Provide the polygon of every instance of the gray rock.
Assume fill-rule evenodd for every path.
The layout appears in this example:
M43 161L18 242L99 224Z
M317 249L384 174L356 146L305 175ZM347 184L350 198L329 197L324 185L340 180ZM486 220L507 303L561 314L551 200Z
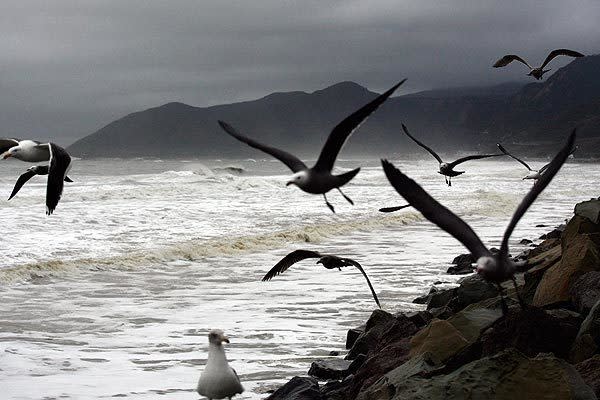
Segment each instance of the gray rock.
M494 285L483 280L480 276L475 274L471 276L466 277L459 280L459 287L456 288L454 293L455 297L448 304L455 312L460 310L471 304L490 298L498 296L498 290Z
M462 254L458 256L453 259L452 264L458 265L461 264L472 264L476 262L477 261L473 255L469 253L465 253L467 254Z
M398 316L404 314L409 320L413 322L417 328L421 328L431 321L433 317L432 313L428 311L417 311L405 314L401 313L395 315Z
M359 337L364 333L365 329L365 325L362 325L359 327L348 330L347 335L345 348L348 349L352 348L352 347L358 338Z
M324 400L321 395L318 383L316 379L308 377L297 377L292 378L292 379L269 396L266 400Z
M579 203L575 206L575 214L584 217L588 219L592 222L596 224L600 224L600 199L591 199L593 200L586 201Z
M429 298L427 304L427 309L429 310L433 308L437 308L445 306L448 304L454 295L455 288L450 289L439 289L432 293Z
M598 301L591 310L583 322L575 339L571 353L572 360L577 363L591 357L600 347L600 301Z
M524 239L526 238L522 239L519 243L523 245L529 244L533 243L532 240L528 239Z
M350 373L349 369L352 361L336 358L330 359L322 359L313 362L308 372L309 375L322 380L337 380L342 379L349 375Z
M591 387L594 391L596 395L600 397L600 354L593 357L575 365L576 370L577 370L583 379L586 384Z
M452 275L463 275L470 274L474 272L474 267L470 264L457 264L459 265L452 266L447 269L446 273Z
M584 315L587 315L595 304L600 300L600 271L592 271L583 274L573 283L569 290L572 302L580 313Z

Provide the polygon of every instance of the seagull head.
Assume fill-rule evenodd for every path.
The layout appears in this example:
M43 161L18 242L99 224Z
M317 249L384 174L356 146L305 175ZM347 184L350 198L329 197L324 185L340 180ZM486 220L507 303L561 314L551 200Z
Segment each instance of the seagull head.
M489 256L482 256L477 261L476 272L481 275L485 280L487 275L494 272L497 267L497 261L495 257Z
M218 329L216 329L210 331L208 336L210 344L214 344L218 346L222 345L223 342L229 343L229 338L225 335L223 331Z
M292 185L292 184L296 185L300 187L307 181L307 175L305 171L302 171L295 173L292 177L286 184L286 186Z
M15 155L16 154L21 151L21 150L20 146L15 146L3 153L2 158L5 159L9 158L10 157L14 157Z

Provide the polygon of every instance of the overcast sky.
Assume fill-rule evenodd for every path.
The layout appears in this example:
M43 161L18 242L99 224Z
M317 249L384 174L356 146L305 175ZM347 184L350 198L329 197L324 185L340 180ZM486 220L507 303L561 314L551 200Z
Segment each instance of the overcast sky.
M303 90L312 91L340 81L351 80L377 91L387 88L403 77L410 78L399 94L431 88L490 84L525 79L526 67L516 64L496 71L490 65L500 56L512 51L538 65L552 48L567 47L589 54L600 53L600 0L476 1L325 0L309 1L262 0L247 1L211 0L182 1L116 0L92 1L72 0L32 1L3 2L0 17L0 110L1 136L27 137L52 140L65 145L128 113L174 101L203 106L253 99L275 91ZM551 66L555 69L566 62L556 59Z

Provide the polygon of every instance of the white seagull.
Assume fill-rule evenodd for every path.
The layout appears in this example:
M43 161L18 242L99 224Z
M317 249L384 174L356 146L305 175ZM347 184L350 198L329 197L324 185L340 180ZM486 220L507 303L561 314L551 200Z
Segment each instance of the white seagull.
M11 157L28 162L34 162L49 161L47 169L48 179L46 189L46 214L51 215L54 211L62 195L64 185L64 181L71 166L71 158L67 152L61 147L53 143L42 143L30 140L4 139L0 139L0 157L6 159ZM46 170L42 167L37 174ZM23 185L30 177L21 182ZM22 175L17 182L21 181ZM12 198L16 192L11 195Z
M332 175L332 170L337 157L344 144L353 131L389 97L407 79L404 79L390 89L343 120L331 131L315 165L311 168L295 156L287 152L258 142L239 133L231 126L225 122L218 120L219 124L228 134L252 147L260 150L274 157L284 163L294 174L286 186L294 184L304 191L313 194L322 194L329 209L335 213L334 206L326 199L326 193L336 188L351 205L355 203L339 189L346 184L359 172L360 168L338 175Z
M208 336L209 340L209 349L208 358L204 370L201 375L197 387L197 392L202 396L206 396L209 400L216 399L222 399L226 398L230 399L237 394L241 394L244 389L235 370L229 366L222 343L224 342L229 343L228 337L224 335L223 330L211 330Z
M414 141L414 142L427 151L438 161L439 165L439 169L438 173L444 175L447 186L451 186L451 178L465 173L465 171L455 171L454 168L458 165L467 161L492 157L503 156L505 154L497 154L475 155L467 156L456 160L456 161L449 163L444 162L438 154L429 147L424 144L411 135L406 126L402 123L402 127L406 135Z
M516 283L514 275L520 265L509 259L509 239L515 227L530 206L551 181L568 157L574 146L576 134L574 130L569 137L567 142L550 163L535 185L531 188L518 207L505 231L499 253L493 254L482 242L468 224L434 199L413 180L408 177L386 160L382 160L383 168L388 179L397 192L415 208L421 212L424 217L460 241L477 259L477 272L483 279L496 284L499 290L504 314L508 310L502 295L503 291L500 283L511 278L516 289ZM517 289L518 300L523 308L524 304Z
M565 49L557 49L550 52L540 67L535 67L535 68L530 65L522 58L517 55L512 54L506 55L499 59L493 66L495 68L503 67L509 64L513 61L518 61L522 63L528 67L531 71L526 75L532 76L538 80L542 79L542 76L552 69L544 70L544 67L553 59L558 56L580 57L584 57L585 55L573 50Z
M517 161L527 168L529 172L528 175L522 178L524 180L532 180L537 181L548 167L551 164L549 163L543 166L538 170L533 169L524 161L518 158L510 153L499 143L497 143L497 147L505 154ZM574 147L569 154L569 156L573 154L577 149L579 147Z

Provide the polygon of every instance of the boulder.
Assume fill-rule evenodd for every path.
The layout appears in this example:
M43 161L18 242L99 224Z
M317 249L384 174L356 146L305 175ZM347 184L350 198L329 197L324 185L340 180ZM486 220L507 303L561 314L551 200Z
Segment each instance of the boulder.
M595 223L587 218L577 215L575 215L569 222L566 227L561 238L561 242L563 246L563 249L569 244L576 240L578 236L587 235L595 235L600 233L600 224Z
M600 300L600 271L592 271L582 275L571 285L570 290L571 301L578 311L583 315L587 315L595 304Z
M561 243L559 238L553 238L551 239L547 239L542 242L534 248L526 250L527 254L527 258L530 264L533 263L531 259L557 246L560 250L560 245Z
M347 350L348 349L352 348L352 347L360 335L364 333L365 329L365 325L361 325L360 327L356 328L349 329L347 333L346 344L345 346Z
M528 258L527 263L532 266L524 273L524 278L525 284L522 292L524 298L528 303L532 303L539 284L546 271L556 264L560 262L562 251L560 243L557 239L556 241L556 245L546 250Z
M427 310L428 310L445 306L448 304L454 295L456 287L451 289L437 289L432 293L431 293L427 303Z
M575 214L585 218L596 224L600 224L600 199L591 199L593 200L586 201L576 204L575 209Z
M470 399L509 400L573 400L591 400L596 399L594 392L585 383L574 367L562 360L551 355L541 355L530 359L515 349L508 349L498 354L468 363L450 374L434 376L428 379L424 378L418 373L406 373L404 365L387 374L376 383L359 394L358 399L365 400L422 400L443 399L447 400Z
M319 390L318 382L313 378L296 376L269 396L266 400L324 400Z
M308 372L309 375L322 380L337 380L342 379L349 375L350 371L349 369L352 361L336 358L330 359L323 359L312 362L311 366Z
M550 239L555 239L560 238L563 231L561 229L557 228L549 232L540 236L539 239L545 240Z
M429 310L428 310L431 314L433 318L442 319L447 319L454 315L454 311L450 308L447 306L442 306L444 307L433 308Z
M458 265L463 264L472 264L477 262L476 258L470 253L465 253L467 254L462 254L458 256L457 256L453 259L452 264Z
M452 275L463 275L470 274L474 272L474 267L470 264L459 264L449 267L446 272L446 273Z
M597 352L600 347L600 299L591 310L581 325L571 351L571 359L576 363L589 358Z
M523 238L525 239L522 239L519 243L519 244L524 245L533 243L533 241L529 239Z
M458 281L459 285L453 292L454 296L448 304L448 306L456 312L461 310L470 304L472 304L489 298L498 296L498 289L492 284L483 280L479 275L476 274L463 278Z
M442 364L448 359L462 349L470 344L469 340L463 336L457 328L448 321L435 319L430 324L414 335L410 341L410 357L413 358L425 353L429 353L431 359L437 364Z
M410 321L414 323L417 328L421 328L429 323L433 318L433 314L429 311L417 311L405 314L404 314ZM394 316L399 317L404 313L399 313Z
M567 358L580 326L582 320L579 314L566 311L549 312L533 307L528 307L523 310L519 308L511 308L509 314L498 320L486 331L481 335L482 351L483 356L492 355L510 347L515 348L528 356L534 356L540 353L552 353L559 357Z
M600 397L600 354L593 357L575 365L575 368L579 373L584 381L595 393L597 397Z

